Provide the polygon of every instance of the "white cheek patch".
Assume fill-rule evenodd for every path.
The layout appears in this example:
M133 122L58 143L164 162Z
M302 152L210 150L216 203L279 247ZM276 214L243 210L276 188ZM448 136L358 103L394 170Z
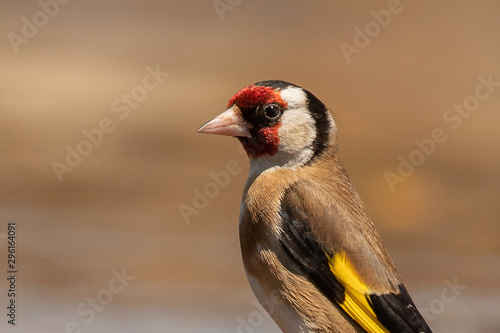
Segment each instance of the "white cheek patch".
M316 136L315 123L314 119L309 114L306 108L302 108L284 111L281 121L282 125L279 129L280 139L280 149L289 153L296 153L305 148L311 145Z
M313 152L310 148L316 136L316 128L315 121L312 117L307 109L306 101L307 97L305 93L301 88L291 87L281 91L281 96L288 104L287 110L285 110L281 119L281 127L279 128L280 142L280 151L288 155L297 155L296 163L312 156Z

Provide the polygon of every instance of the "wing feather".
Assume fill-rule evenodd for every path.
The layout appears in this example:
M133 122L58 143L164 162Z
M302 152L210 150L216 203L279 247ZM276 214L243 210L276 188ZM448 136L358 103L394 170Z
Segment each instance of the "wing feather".
M331 301L337 304L355 321L366 331L375 333L426 332L432 332L416 308L404 285L399 284L396 290L377 292L367 284L353 264L347 252L336 244L326 244L320 241L314 231L318 229L313 227L314 219L318 216L327 216L341 219L342 215L337 212L326 214L319 214L308 210L302 198L304 187L299 191L292 187L285 193L282 203L281 211L282 227L281 244L285 250L302 268L304 272ZM327 220L321 222L328 224L339 223L344 221ZM383 265L379 262L374 263L363 263L367 265ZM337 207L324 207L335 211ZM332 228L318 228L322 230L332 230ZM337 239L333 236L326 239Z

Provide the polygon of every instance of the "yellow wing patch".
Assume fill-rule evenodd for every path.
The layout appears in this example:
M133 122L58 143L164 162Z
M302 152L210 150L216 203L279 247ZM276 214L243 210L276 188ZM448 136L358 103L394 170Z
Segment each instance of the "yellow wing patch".
M370 292L370 288L364 283L355 270L343 250L332 258L326 254L329 260L330 269L339 282L345 287L345 299L343 303L339 304L356 322L368 332L373 333L390 333L378 320L366 297Z

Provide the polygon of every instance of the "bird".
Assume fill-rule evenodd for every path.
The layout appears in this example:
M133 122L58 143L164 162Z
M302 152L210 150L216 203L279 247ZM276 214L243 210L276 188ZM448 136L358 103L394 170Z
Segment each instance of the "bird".
M319 333L334 332L431 332L430 328L415 305L345 169L339 155L337 127L331 112L315 95L300 86L280 80L268 80L252 84L240 90L230 98L225 111L200 127L197 132L237 137L248 156L250 165L248 177L243 190L239 219L239 233L242 258L248 281L258 300L283 332L290 333L315 332Z

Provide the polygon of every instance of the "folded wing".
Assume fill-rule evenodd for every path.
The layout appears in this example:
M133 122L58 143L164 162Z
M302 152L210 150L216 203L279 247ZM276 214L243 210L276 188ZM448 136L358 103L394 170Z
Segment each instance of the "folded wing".
M296 184L286 192L282 202L281 212L282 226L281 243L285 250L299 265L305 274L330 300L338 305L367 332L390 332L394 333L407 332L432 332L416 308L403 283L396 283L392 288L380 288L380 286L371 286L367 281L374 280L363 276L363 272L383 272L390 275L391 268L386 266L374 256L360 254L369 259L362 262L364 270L358 270L353 263L356 258L348 241L362 242L366 240L353 229L342 230L342 226L346 226L345 218L338 208L333 205L319 208L329 211L318 213L318 206L322 206L317 201L313 208L309 207L311 198L309 186L302 186ZM319 238L319 233L331 232L335 231L336 235L323 235ZM371 265L383 265L372 269L365 269ZM345 237L354 237L350 241Z

